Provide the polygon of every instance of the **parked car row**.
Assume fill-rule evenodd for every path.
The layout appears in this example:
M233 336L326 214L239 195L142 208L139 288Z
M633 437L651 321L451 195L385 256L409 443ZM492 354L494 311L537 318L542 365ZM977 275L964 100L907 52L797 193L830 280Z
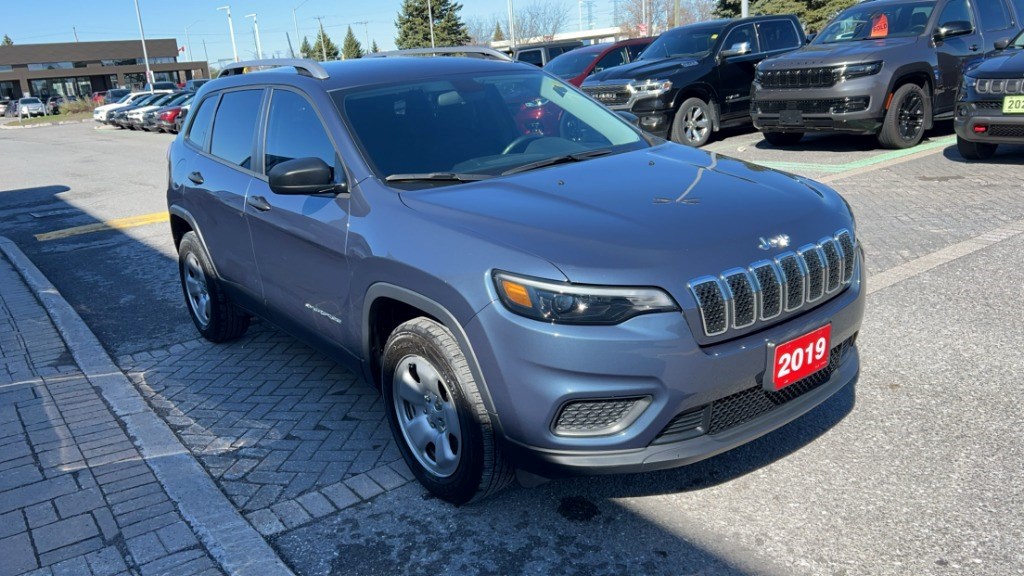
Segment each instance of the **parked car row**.
M153 131L158 132L164 131L177 133L195 94L193 91L178 91L158 90L150 92L135 92L124 95L120 101L95 108L93 116L95 121L125 129Z
M974 158L990 156L997 144L1024 138L1024 87L1020 81L1024 57L1016 57L1024 42L1018 34L1024 21L1024 0L992 0L974 3L963 0L876 0L858 4L838 14L818 35L808 39L795 15L774 15L697 23L668 30L657 38L581 47L563 43L521 47L514 56L524 62L543 63L547 71L573 84L607 107L636 115L641 128L657 136L692 146L704 146L722 128L754 125L773 146L795 145L808 131L875 135L881 147L895 149L915 147L935 121L955 119L962 154Z
M0 115L11 117L26 117L43 116L47 114L47 106L38 97L25 97L15 100L8 100L0 101Z

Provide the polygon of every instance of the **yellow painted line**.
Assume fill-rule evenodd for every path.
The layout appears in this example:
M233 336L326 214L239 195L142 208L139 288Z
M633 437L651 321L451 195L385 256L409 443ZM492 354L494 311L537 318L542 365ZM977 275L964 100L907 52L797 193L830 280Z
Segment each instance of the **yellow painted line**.
M167 222L169 218L167 211L104 221L92 224L68 228L35 235L36 240L41 242L66 238L84 234L109 230L122 230L156 223Z

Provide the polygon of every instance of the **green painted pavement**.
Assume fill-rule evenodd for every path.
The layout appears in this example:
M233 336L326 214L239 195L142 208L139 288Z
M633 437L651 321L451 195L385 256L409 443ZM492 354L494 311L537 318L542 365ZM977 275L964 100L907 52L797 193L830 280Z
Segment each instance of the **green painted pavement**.
M814 172L834 174L858 169L939 148L943 148L955 143L956 139L955 135L941 138L907 149L888 152L874 156L841 164L824 164L776 161L755 161L755 163L771 168L797 173L806 172Z

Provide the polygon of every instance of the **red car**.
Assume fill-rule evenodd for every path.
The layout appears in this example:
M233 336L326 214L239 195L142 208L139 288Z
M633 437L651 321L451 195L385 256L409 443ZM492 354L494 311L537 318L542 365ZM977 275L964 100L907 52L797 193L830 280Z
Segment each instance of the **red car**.
M567 81L575 86L579 87L588 76L596 72L634 61L639 55L655 38L651 37L624 40L613 43L604 43L581 47L562 54L548 62L542 69Z

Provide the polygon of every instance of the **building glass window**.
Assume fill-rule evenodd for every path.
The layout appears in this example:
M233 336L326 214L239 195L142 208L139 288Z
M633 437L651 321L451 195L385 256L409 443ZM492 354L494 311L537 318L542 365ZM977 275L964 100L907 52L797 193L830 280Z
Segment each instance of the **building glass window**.
M14 68L10 65L6 65L0 64L0 72L5 72L14 70L12 69Z
M32 63L28 64L28 69L37 71L42 70L69 69L74 67L72 62L47 62L45 63Z
M20 89L18 92L15 91L16 83L7 81L9 82L0 82L0 99L13 99L17 96L15 95L20 93Z

